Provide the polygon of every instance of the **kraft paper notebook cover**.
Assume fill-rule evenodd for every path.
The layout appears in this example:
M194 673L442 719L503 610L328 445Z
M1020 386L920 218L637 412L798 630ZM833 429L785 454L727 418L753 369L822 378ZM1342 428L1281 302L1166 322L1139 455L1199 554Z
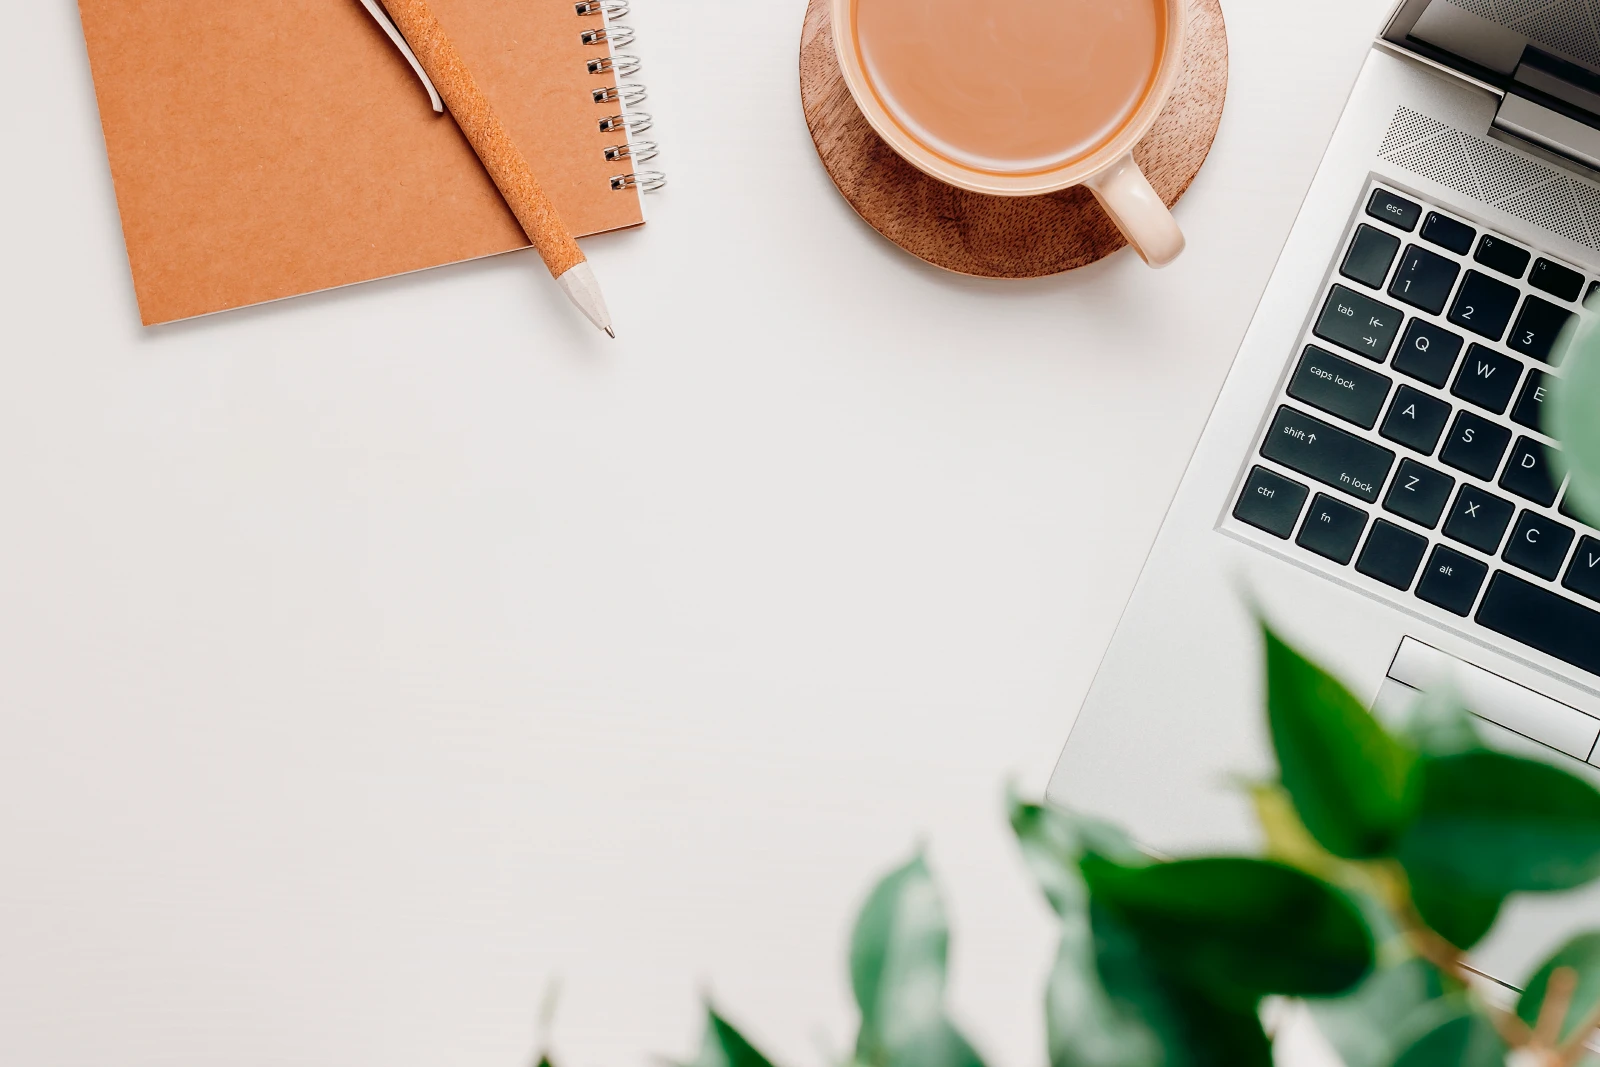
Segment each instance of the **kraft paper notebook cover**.
M525 247L527 239L451 118L433 113L425 90L400 53L356 0L81 0L79 5L131 270L143 322L155 324ZM614 74L591 75L587 64L610 54L608 44L584 45L579 34L603 25L599 16L577 17L573 0L434 0L433 9L575 236L638 225L643 219L639 189L613 190L610 178L633 171L629 161L608 162L604 150L627 141L624 132L600 130L600 120L623 111L618 102L596 103L593 92L616 84Z

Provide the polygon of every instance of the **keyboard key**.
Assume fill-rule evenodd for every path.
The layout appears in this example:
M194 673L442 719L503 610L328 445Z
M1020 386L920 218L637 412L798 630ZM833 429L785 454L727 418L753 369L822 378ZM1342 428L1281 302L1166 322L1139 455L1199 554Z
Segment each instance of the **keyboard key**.
M1379 362L1386 359L1400 326L1402 314L1399 310L1362 295L1341 285L1334 285L1314 330L1317 336Z
M1591 303L1597 291L1600 291L1600 281L1595 281L1590 283L1584 298L1584 308L1595 311L1595 307Z
M1325 494L1319 493L1314 498L1296 543L1309 550L1343 565L1350 562L1366 523L1366 514L1357 508L1339 501Z
M1375 289L1381 288L1400 245L1398 238L1382 230L1363 224L1358 227L1341 267L1341 274Z
M1600 601L1600 541L1591 536L1585 536L1580 541L1576 552L1563 582L1564 586L1590 599Z
M1379 518L1375 523L1355 567L1359 572L1403 591L1409 589L1427 547L1427 538Z
M1492 556L1497 551L1515 509L1511 503L1470 484L1463 484L1442 530L1446 536Z
M1585 524L1593 528L1600 529L1600 510L1592 507L1586 508L1581 506L1573 485L1569 483L1568 489L1562 500L1558 510L1560 514Z
M1430 212L1423 224L1420 235L1423 239L1448 249L1460 255L1466 255L1471 248L1476 232L1473 227L1437 212Z
M1547 507L1555 502L1560 483L1560 475L1554 471L1546 446L1527 437L1519 437L1513 449L1499 483L1501 487L1523 498Z
M1486 233L1480 240L1474 256L1476 261L1498 272L1513 278L1520 278L1527 267L1531 256L1529 252L1502 239Z
M1389 295L1436 315L1443 311L1460 269L1456 262L1412 244L1406 250L1389 290Z
M1437 545L1430 557L1416 591L1417 597L1462 617L1468 616L1489 569L1481 562L1443 545Z
M1262 455L1304 475L1374 504L1395 458L1394 452L1284 405L1278 411L1261 450Z
M1315 347L1308 345L1286 391L1290 395L1324 411L1368 429L1374 427L1392 383L1391 378Z
M1552 352L1562 330L1573 317L1572 312L1531 295L1525 299L1521 311L1507 341L1508 347L1546 363L1560 362L1552 359Z
M1439 388L1444 387L1450 377L1464 342L1461 336L1418 318L1412 318L1393 361L1395 370Z
M1556 580L1576 533L1572 529L1536 513L1524 510L1519 518L1502 556L1507 563L1549 580Z
M1511 411L1512 420L1528 429L1541 430L1544 405L1551 394L1551 377L1539 371L1534 371L1529 374Z
M1367 205L1367 213L1371 216L1382 220L1409 233L1416 225L1421 213L1421 208L1419 204L1383 189L1375 189Z
M1462 411L1457 416L1439 458L1445 463L1485 481L1493 479L1512 436L1510 429L1495 424L1469 411Z
M1238 520L1286 540L1292 532L1309 492L1308 488L1257 465L1247 480L1233 514Z
M1497 414L1504 413L1513 395L1522 370L1522 364L1514 358L1477 344L1468 347L1467 357L1460 370L1451 391L1454 395Z
M1528 279L1530 285L1567 301L1576 301L1582 291L1584 278L1582 274L1570 268L1541 257L1536 260Z
M1447 317L1452 323L1469 329L1492 340L1498 341L1504 332L1518 301L1518 291L1513 287L1473 270L1469 269Z
M1448 403L1407 385L1402 385L1396 392L1394 401L1380 431L1382 435L1424 455L1431 455L1436 447L1450 415L1451 408Z
M1495 573L1476 616L1476 621L1491 630L1593 674L1600 674L1600 613L1503 571Z
M1384 508L1430 530L1438 524L1455 484L1455 480L1412 459L1405 459L1401 463L1384 501Z

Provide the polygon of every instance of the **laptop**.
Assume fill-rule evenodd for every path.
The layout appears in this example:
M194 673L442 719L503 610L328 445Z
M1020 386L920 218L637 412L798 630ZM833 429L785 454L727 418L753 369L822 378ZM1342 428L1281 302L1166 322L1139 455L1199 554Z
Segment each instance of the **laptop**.
M1554 762L1600 783L1600 531L1571 512L1540 419L1551 381L1561 374L1553 342L1600 286L1600 4L1593 0L1404 0L1375 40L1049 785L1049 800L1118 820L1150 847L1171 854L1256 847L1255 819L1236 776L1270 772L1272 756L1264 722L1260 641L1250 604L1387 716L1446 679L1464 694L1491 745ZM1600 922L1600 887L1571 894L1518 897L1473 962L1492 978L1515 985L1572 932Z

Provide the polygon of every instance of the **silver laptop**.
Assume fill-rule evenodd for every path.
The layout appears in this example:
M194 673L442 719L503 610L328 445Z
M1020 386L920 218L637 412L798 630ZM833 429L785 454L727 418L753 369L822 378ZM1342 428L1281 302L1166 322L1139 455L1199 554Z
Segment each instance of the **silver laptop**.
M1405 0L1376 39L1050 784L1050 800L1117 819L1162 852L1253 846L1253 814L1232 776L1271 768L1262 707L1259 638L1246 602L1251 597L1289 637L1335 670L1384 715L1446 679L1465 694L1492 745L1547 758L1600 783L1600 535L1570 512L1548 460L1539 417L1551 379L1561 373L1551 349L1560 329L1583 309L1600 276L1600 0ZM1600 924L1600 889L1570 895L1519 898L1474 962L1492 976L1513 984L1577 927Z

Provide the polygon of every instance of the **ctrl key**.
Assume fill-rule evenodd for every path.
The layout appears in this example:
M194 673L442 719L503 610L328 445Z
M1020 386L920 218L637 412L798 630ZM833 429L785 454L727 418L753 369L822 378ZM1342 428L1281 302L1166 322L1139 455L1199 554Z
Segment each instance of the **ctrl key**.
M1234 518L1283 539L1287 539L1292 533L1308 494L1307 487L1272 472L1261 466L1256 466L1252 470L1233 512Z
M1469 615L1488 571L1487 565L1444 545L1435 546L1415 593L1421 599L1463 617Z

